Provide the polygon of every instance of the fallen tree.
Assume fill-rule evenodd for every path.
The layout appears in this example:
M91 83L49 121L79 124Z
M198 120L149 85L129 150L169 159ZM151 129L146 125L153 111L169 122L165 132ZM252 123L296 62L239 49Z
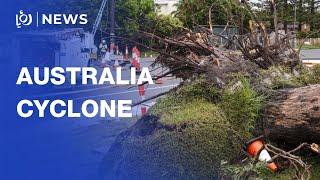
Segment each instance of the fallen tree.
M320 74L320 68L312 72L301 65L299 57L299 52L292 48L289 40L293 39L290 34L279 34L274 30L275 37L271 36L260 21L251 11L254 21L255 27L249 31L240 30L240 34L226 37L221 34L214 34L211 27L196 26L194 30L184 29L180 34L168 37L146 32L140 32L147 38L152 38L157 44L146 48L160 53L155 62L167 68L166 72L153 78L155 80L169 75L184 79L178 88L133 104L138 105L159 96L168 95L150 109L149 115L143 117L130 129L121 134L105 156L101 168L105 179L116 178L124 178L139 179L149 177L160 177L164 179L186 179L191 177L195 179L216 179L221 177L220 170L222 161L237 163L241 161L241 145L254 135L256 121L266 96L267 102L262 115L264 125L262 129L271 140L281 142L281 147L285 147L288 143L300 146L294 150L286 152L268 145L269 150L273 153L275 159L279 157L286 159L294 166L300 166L308 172L309 166L299 158L290 154L302 148L301 142L319 143L320 130L319 96L320 85L314 85L301 88L297 87L320 83ZM225 31L230 24L237 25L234 20L237 16L230 12ZM298 179L304 179L303 172ZM220 44L221 37L226 43ZM205 83L198 83L203 79ZM235 47L231 49L230 43ZM288 87L293 88L279 90Z
M224 89L226 85L232 80L234 74L240 74L256 82L255 87L262 93L269 90L276 92L272 97L266 107L263 117L265 125L263 129L271 140L284 141L289 144L298 145L303 142L319 142L320 132L320 102L320 93L319 95L320 86L308 86L304 88L285 89L278 91L273 91L273 86L278 86L275 82L271 82L271 87L264 87L264 82L259 80L261 76L264 80L273 79L276 81L291 81L292 78L302 76L304 69L300 69L298 56L296 51L290 49L289 44L284 41L278 43L279 46L286 46L286 48L274 48L271 54L270 48L275 44L270 45L266 45L260 50L254 50L250 47L257 47L254 40L250 41L243 40L244 36L238 37L237 41L239 44L243 43L242 53L238 54L234 51L217 45L215 40L216 36L211 34L203 28L200 33L194 33L190 31L178 37L172 38L163 38L145 33L146 37L156 38L165 44L167 54L162 54L155 60L159 63L171 69L180 67L181 69L171 74L184 79L190 79L201 74L205 74L208 81L212 81L218 89ZM289 69L287 73L278 72L278 70L270 70L271 67L283 67ZM253 33L249 33L246 35L248 39L256 35ZM261 71L271 71L264 76ZM293 74L295 70L298 75ZM292 84L294 88L296 84ZM304 85L303 83L297 86Z
M279 90L270 100L267 104L263 115L264 129L267 137L268 137L272 140L279 141L279 142L283 141L289 144L297 145L303 142L314 142L319 143L320 141L320 85L312 85L305 87Z

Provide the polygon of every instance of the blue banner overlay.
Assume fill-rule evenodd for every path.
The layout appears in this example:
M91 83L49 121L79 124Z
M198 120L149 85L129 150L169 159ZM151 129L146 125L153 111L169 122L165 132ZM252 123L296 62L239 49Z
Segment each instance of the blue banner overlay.
M142 60L140 73L131 70L131 64L123 61L118 62L112 61L108 64L102 64L89 57L95 52L100 40L90 36L90 29L93 23L89 21L88 17L97 16L96 12L72 12L72 6L68 10L63 10L63 1L10 1L2 2L1 9L0 60L1 95L0 158L0 179L7 180L50 180L67 179L88 180L101 179L99 168L104 155L118 134L132 125L141 114L139 105L131 108L131 104L141 101L141 91L138 87L139 75L143 75L140 84L152 79L148 67L152 64L152 60L146 59ZM149 82L146 90L148 98L172 88L177 84L171 83L158 86ZM77 73L72 76L68 68L76 68ZM148 107L154 105L154 100L146 103ZM61 6L50 6L54 2ZM85 74L90 77L83 81ZM92 79L92 73L96 75L96 79ZM108 72L104 72L105 67L109 68ZM119 73L114 65L119 68Z

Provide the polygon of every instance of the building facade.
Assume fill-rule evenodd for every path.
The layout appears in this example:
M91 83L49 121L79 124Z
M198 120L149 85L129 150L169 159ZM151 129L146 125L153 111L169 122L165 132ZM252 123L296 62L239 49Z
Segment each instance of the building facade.
M154 0L154 2L156 6L156 10L158 14L166 15L170 15L175 11L177 10L177 6L175 5L180 1L178 0Z

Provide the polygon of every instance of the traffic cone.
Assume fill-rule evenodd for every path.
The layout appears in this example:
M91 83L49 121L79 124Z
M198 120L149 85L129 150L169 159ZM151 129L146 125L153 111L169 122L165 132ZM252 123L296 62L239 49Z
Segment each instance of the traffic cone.
M139 94L143 99L145 95L145 90L144 85L139 85L138 88Z
M136 69L136 72L139 73L141 72L141 66L139 62L138 63L137 58L133 58L135 59L132 59L131 63L133 67L137 68Z
M136 58L136 47L133 47L132 50L132 57L133 59Z
M136 54L138 63L140 63L141 52L137 49L139 48L136 48Z
M163 84L163 80L160 78L156 80L155 83L156 84Z
M141 112L142 116L146 114L147 112L147 107L142 105L141 110Z
M137 58L133 58L131 61L131 65L136 68L138 63L136 59Z
M141 98L141 101L145 100L145 90L144 85L139 85L138 88L139 94ZM142 116L146 114L147 112L147 107L143 105L142 104L140 108Z
M257 137L259 138L255 138L246 143L246 144L245 148L248 153L249 154L253 157L257 157L258 155L258 160L267 162L271 160L271 157L267 150L264 147L264 143L262 139L262 137ZM269 162L267 165L267 166L271 171L275 172L279 169L278 168L274 162Z

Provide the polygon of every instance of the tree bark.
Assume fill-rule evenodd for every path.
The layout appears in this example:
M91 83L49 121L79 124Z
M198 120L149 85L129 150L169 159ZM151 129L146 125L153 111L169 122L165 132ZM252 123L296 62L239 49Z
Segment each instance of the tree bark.
M278 45L278 39L279 41L278 36L278 32L279 34L278 29L278 25L277 10L277 6L275 0L271 0L272 3L273 13L274 29L275 31L275 44Z
M302 27L303 15L303 0L299 0L298 3L298 17L297 15L299 23L298 30L300 32Z
M277 141L282 141L285 143L295 145L299 144L303 142L311 142L320 143L320 84L315 85L298 88L281 90L274 95L266 106L263 114L264 130L265 134L269 139Z
M285 34L288 34L288 21L285 19L287 18L284 18L284 26ZM288 0L284 0L284 10L288 10ZM284 14L285 17L287 16L287 14L288 13L284 12L285 16ZM283 12L283 9L282 10Z
M314 29L314 23L315 25L314 21L315 17L314 19L315 11L315 0L311 0L310 3L310 30L313 31Z

